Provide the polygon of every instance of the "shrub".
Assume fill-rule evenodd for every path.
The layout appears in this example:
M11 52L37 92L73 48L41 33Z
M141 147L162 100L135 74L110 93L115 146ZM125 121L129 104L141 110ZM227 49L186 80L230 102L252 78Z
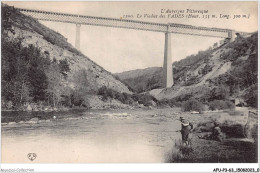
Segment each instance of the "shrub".
M197 77L193 76L194 77L190 77L190 79L184 84L187 86L188 86L199 83L199 79Z
M231 101L215 100L210 102L209 103L209 109L212 110L219 110L230 109L234 109L235 107L234 103L231 102Z
M212 100L224 100L228 98L230 93L229 92L229 88L222 85L217 87L216 87L212 90L210 98Z
M98 95L101 95L103 100L105 101L106 100L109 98L113 98L112 99L116 97L116 93L119 94L121 93L118 93L115 91L111 89L106 87L107 86L104 86L98 89Z
M122 94L124 99L122 103L127 104L132 104L134 101L131 96L130 94L124 93Z
M68 107L72 106L71 99L71 97L66 95L61 95L61 104Z
M192 94L182 94L182 95L175 97L175 100L178 102L188 101L188 100L192 99Z
M139 96L139 102L138 100L139 103L144 105L145 106L152 106L152 103L153 101L156 102L158 101L152 96L148 94L142 94L140 95Z
M244 93L243 97L248 106L251 106L257 108L258 104L258 90L257 85L252 85L254 86L249 87Z
M172 99L168 100L169 99L164 99L159 101L158 102L159 107L160 106L164 106L177 107L181 107L181 103L176 101L176 99Z
M73 94L72 93L70 97L70 101L73 107L74 106L79 106L80 107L84 105L82 104L86 104L84 99L79 93L75 92Z
M107 89L106 86L102 86L102 87L98 89L98 95L105 95L106 89Z
M188 111L197 111L201 113L204 109L205 111L205 105L198 101L194 99L189 100L187 101L182 104L181 110L185 112Z
M121 93L117 92L116 91L115 96L114 98L125 104L132 104L134 101L131 96L132 95L125 93Z
M207 64L202 70L201 72L204 76L205 75L211 71L212 71L212 67L211 66Z
M163 106L168 105L168 102L170 102L166 99L162 99L164 100L160 100L158 103L158 106Z
M193 148L192 144L189 146L183 145L181 140L177 141L175 139L175 144L172 149L171 152L166 155L165 162L168 163L191 163L195 161L196 157L196 155Z
M170 99L168 105L171 107L181 107L181 103L176 101L175 99Z
M139 102L137 103L142 104L145 106L151 106L159 101L154 98L154 97L148 94L133 94L133 95L126 93L122 93L118 92L106 87L107 86L102 86L104 87L99 88L98 93L98 95L101 95L103 100L105 101L106 100L109 98L113 99L117 99L118 100L124 104L132 104L135 102Z

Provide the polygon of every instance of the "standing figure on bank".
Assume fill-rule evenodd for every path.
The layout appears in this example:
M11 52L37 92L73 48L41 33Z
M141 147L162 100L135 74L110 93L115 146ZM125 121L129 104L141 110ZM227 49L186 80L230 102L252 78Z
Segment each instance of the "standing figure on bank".
M186 119L182 117L181 116L179 120L181 121L181 131L180 131L182 135L182 143L188 146L189 144L188 138L189 140L189 134L193 128L193 124L186 120Z

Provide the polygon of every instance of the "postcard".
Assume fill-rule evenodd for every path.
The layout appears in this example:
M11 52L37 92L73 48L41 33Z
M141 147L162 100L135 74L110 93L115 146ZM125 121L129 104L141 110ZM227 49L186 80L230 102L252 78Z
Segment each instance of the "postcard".
M60 164L61 170L66 171L62 165L75 164L140 164L155 163L163 166L172 165L171 171L202 171L203 166L196 167L186 166L181 169L181 164L214 163L206 170L212 172L259 172L258 147L258 1L200 1L196 2L178 1L107 1L103 2L93 1L1 1L1 22L1 152L2 172L33 172L39 170L29 167L40 164ZM27 164L27 167L18 167L11 169L12 164ZM241 163L253 163L245 166ZM84 167L78 171L87 171ZM235 163L232 167L226 164Z

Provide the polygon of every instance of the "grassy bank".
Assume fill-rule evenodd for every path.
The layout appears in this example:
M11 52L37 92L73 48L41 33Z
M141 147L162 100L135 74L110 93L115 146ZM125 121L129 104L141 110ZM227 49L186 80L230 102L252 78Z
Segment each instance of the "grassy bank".
M236 110L232 110L215 113L214 112L210 113L191 115L187 114L184 116L196 125L193 131L190 135L191 146L183 146L180 141L174 141L172 149L167 153L165 157L165 161L169 163L256 163L258 160L257 150L258 146L258 119L257 114L250 110L241 108ZM208 138L200 138L204 135L208 136L212 134L212 130L214 126L214 122L218 123L223 135L222 141L218 141ZM197 115L196 119L193 118Z
M192 139L192 143L190 147L185 146L181 146L180 142L175 142L175 144L171 151L166 155L165 161L168 163L255 163L258 161L257 152L257 144L249 140L245 139L230 139L220 142L212 140L208 140L200 139L196 136Z

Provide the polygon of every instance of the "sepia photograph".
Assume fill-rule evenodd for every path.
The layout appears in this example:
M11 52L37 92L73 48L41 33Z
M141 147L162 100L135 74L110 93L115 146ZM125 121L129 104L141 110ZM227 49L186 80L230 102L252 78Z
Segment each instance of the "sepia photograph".
M47 164L132 163L258 163L258 1L163 1L103 1L1 1L1 164ZM254 166L245 168L249 172L260 172ZM238 168L232 168L229 172L243 172ZM222 167L215 166L214 172L220 172Z

